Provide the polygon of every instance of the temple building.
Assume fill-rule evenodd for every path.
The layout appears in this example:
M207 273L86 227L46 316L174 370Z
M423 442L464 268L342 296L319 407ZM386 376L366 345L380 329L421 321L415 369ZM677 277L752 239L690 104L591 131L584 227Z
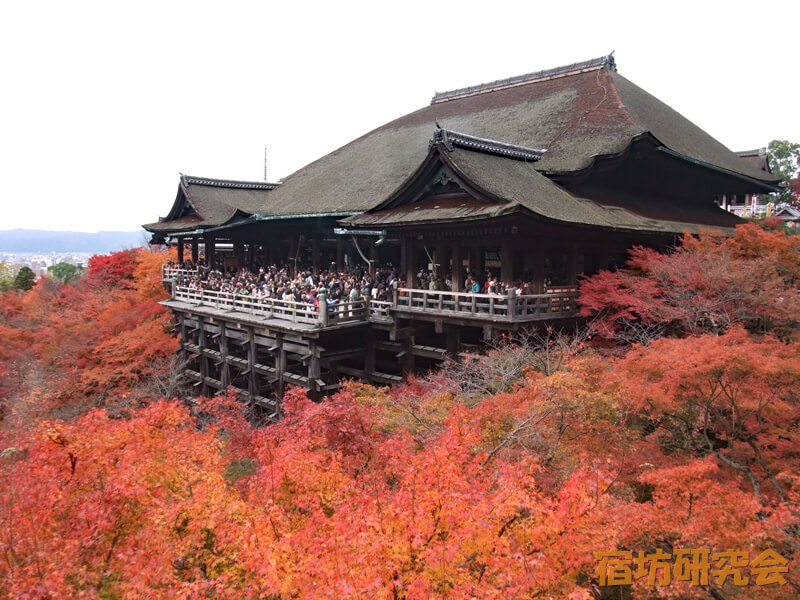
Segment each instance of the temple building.
M180 263L189 259L228 269L284 264L294 271L346 270L361 265L372 273L380 265L392 264L404 283L390 303L365 303L332 317L323 311L286 314L286 306L257 311L175 288L168 304L177 318L192 380L205 389L235 386L257 403L282 392L285 383L297 383L321 395L335 389L339 376L353 376L380 383L394 382L403 372L431 366L446 355L457 358L464 347L490 338L497 332L575 316L575 290L581 276L622 264L632 244L668 250L685 230L694 234L705 228L730 232L742 220L719 206L720 198L741 198L777 190L778 180L756 161L737 155L684 117L619 74L612 55L584 62L436 94L429 105L373 130L275 184L181 176L176 199L166 217L144 226L157 242L177 243ZM478 279L494 277L516 292L497 297L464 291L467 274ZM419 289L419 274L430 272L452 291Z

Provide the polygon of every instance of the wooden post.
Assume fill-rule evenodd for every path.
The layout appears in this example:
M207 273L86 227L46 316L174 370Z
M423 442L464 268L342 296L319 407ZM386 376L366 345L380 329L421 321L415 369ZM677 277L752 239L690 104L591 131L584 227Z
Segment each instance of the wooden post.
M541 239L537 239L534 245L534 255L533 266L534 278L533 283L534 293L541 294L545 292L544 285L545 274L544 271L545 265L544 248L544 244Z
M364 358L364 370L367 377L372 382L372 377L375 370L375 359L374 336L372 328L368 328L365 335L366 341L366 350Z
M408 257L407 255L408 249L407 247L409 242L407 237L403 236L400 242L400 264L399 266L401 274L407 274L407 261Z
M287 263L289 267L289 271L292 278L296 278L298 271L297 261L298 251L297 242L293 237L289 244L289 255Z
M202 396L208 396L208 387L205 379L208 377L208 358L205 352L207 348L207 337L206 324L203 317L201 315L197 315L197 319L199 328L199 334L198 345L200 349L199 366L201 381L200 392Z
M336 239L336 269L339 273L344 271L344 249L345 241L343 236L339 235Z
M446 329L446 339L447 353L453 360L457 362L459 361L459 357L461 342L461 327L454 325L448 325Z
M435 276L443 280L446 274L447 256L445 246L438 244L434 248L434 252L433 256L434 260L433 271Z
M268 260L269 266L277 265L279 262L277 255L278 254L275 242L271 240L268 244Z
M220 378L223 388L227 388L230 383L230 375L228 361L227 362L228 354L228 341L226 331L226 326L224 321L219 321L219 341L220 355L222 362L220 367L221 371Z
M276 391L278 396L282 398L284 393L285 383L284 374L286 370L286 352L283 339L283 333L280 332L276 332L276 344L278 347L275 351L274 365L276 373Z
M184 263L184 241L182 237L178 238L177 249L177 260L179 264Z
M207 266L211 269L213 269L215 264L215 243L214 238L210 237L206 237L205 240L206 256L206 260Z
M462 292L464 284L463 269L463 247L461 241L457 239L452 246L452 270L451 287L454 292Z
M512 287L508 287L506 292L507 310L509 320L513 319L516 313L516 288Z
M415 244L414 239L408 239L407 245L406 272L406 282L408 287L412 288L416 287L416 267Z
M191 259L195 267L198 261L199 254L198 243L198 237L193 237L191 241Z
M315 277L319 274L320 270L320 266L319 262L320 256L320 248L319 237L317 233L315 232L312 239L312 272Z
M310 356L308 364L308 389L316 391L314 400L319 400L319 390L316 382L321 378L321 369L319 353L319 348L316 340L312 338L308 342Z
M483 283L485 280L485 274L486 270L485 261L486 250L485 246L479 246L476 250L476 259L475 274L479 282Z
M403 341L402 371L404 375L409 375L413 373L415 368L415 358L413 354L413 350L414 338L411 336L407 336Z
M510 285L513 280L513 260L514 256L513 247L513 241L509 238L504 238L501 247L501 266L500 281L506 285Z
M255 339L255 331L253 327L247 327L248 335L248 390L251 402L259 395L257 376L255 369L257 354Z
M578 250L576 242L572 242L569 247L568 270L568 281L570 285L577 285L577 262Z
M328 315L327 292L326 288L320 287L318 294L318 313L319 323L322 328L327 327L328 323Z
M369 249L369 271L370 279L374 281L378 259L378 251L377 246L373 243L371 243Z

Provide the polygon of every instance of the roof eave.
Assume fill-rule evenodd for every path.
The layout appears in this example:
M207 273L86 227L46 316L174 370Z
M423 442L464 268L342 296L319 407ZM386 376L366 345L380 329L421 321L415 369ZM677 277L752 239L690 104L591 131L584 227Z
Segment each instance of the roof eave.
M705 162L690 157L670 149L662 145L658 145L657 150L666 154L695 165L700 166L754 185L759 187L766 193L779 191L779 183L771 184L766 181L761 180Z

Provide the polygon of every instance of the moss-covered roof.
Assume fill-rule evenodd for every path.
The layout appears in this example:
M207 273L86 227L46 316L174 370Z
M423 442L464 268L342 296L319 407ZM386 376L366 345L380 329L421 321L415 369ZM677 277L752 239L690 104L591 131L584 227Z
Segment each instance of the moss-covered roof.
M537 173L553 176L583 171L592 165L597 157L621 154L636 139L646 136L676 155L689 159L701 173L705 166L751 182L755 192L778 181L772 175L747 162L659 100L617 74L613 59L603 58L437 95L430 105L385 124L293 173L278 187L263 189L195 183L186 185L186 199L204 226L225 224L239 212L268 218L292 215L346 215L369 211L382 203L411 178L426 157L435 122L447 130L462 132L470 139L495 140L510 149L542 149L538 161L516 163L496 154L473 152L461 159L462 167L487 189L496 189L510 201L524 205L536 186L558 187ZM579 223L608 221L608 213L578 200L561 190L571 200L553 201L545 211L546 196L537 196L538 208L552 218ZM173 212L163 222L146 225L146 229L167 231L188 213Z

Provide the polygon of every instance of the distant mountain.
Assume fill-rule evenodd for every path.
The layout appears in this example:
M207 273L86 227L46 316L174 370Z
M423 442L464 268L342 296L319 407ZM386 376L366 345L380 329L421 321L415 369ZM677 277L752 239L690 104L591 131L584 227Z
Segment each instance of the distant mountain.
M50 231L26 229L0 230L0 252L24 252L28 253L73 252L105 253L143 245L146 233L142 230L133 232L113 231L102 231L94 233L67 231Z

